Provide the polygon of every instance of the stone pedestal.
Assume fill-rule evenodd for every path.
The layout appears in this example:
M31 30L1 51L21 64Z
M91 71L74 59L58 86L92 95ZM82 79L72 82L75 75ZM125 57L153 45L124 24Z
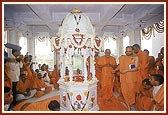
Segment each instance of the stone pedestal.
M65 82L64 79L60 79L58 82L60 86L60 104L61 106L60 110L63 111L98 111L99 109L97 102L97 80L92 80L85 82L73 82L75 81L69 82Z

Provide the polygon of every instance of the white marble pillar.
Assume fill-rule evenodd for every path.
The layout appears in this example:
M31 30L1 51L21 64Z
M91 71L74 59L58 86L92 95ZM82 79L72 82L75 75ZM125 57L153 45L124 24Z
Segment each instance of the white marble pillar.
M33 58L32 57L32 61L35 61L35 38L30 37L32 38L27 38L27 44L28 42L27 46L28 44L27 48L30 55L31 54Z
M69 72L70 82L74 81L73 80L73 65L71 63L69 66Z
M134 31L134 45L135 43L141 45L141 35L140 31L136 31L138 30ZM132 43L131 45L133 45Z
M15 30L8 30L8 36L7 34L8 39L8 43L15 44L15 45L19 45L19 39L18 32ZM12 50L11 49L7 49L8 54L11 55L12 54Z
M95 55L94 51L91 51L90 63L91 67L90 65L90 71L92 74L93 79L96 79L95 75L95 71L94 60L94 55Z
M87 80L87 73L88 75L87 68L87 56L88 58L87 53L88 53L87 50L88 52L87 48L83 50L83 62L84 60L83 65L83 70L84 78L84 82L88 81Z
M117 49L118 55L117 53L118 57L124 54L125 54L123 48L123 38L118 38L117 41Z
M61 55L60 56L60 71L61 69L60 73L62 80L64 78L63 75L64 77L63 73L64 69L63 71L63 60L62 51L60 50Z
M8 31L8 43L13 43L11 44L19 45L19 39L17 35L18 35L16 30L12 30Z

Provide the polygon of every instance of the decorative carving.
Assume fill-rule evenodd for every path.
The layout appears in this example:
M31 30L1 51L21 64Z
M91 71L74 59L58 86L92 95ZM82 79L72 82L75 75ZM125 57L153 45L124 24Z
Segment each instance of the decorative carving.
M78 9L74 9L72 12L65 17L62 23L62 27L60 27L59 33L60 37L53 38L51 39L51 43L56 49L59 48L60 50L60 69L61 77L58 82L60 86L60 95L62 98L60 101L61 106L61 110L83 111L84 110L98 110L97 100L97 95L94 95L94 100L89 94L89 92L93 92L90 94L97 94L97 84L98 80L95 76L94 57L94 46L98 49L102 48L101 40L95 38L95 33L94 33L92 25L88 17L84 14ZM90 108L90 100L92 100L92 104L93 102L92 108ZM87 60L88 57L90 57L90 61L88 63ZM89 68L87 68L87 64L89 64Z
M74 8L71 13L73 14L76 13L81 13L81 12L78 8Z
M78 24L79 24L81 19L81 15L80 15L78 20L75 14L74 17L74 18L78 26Z

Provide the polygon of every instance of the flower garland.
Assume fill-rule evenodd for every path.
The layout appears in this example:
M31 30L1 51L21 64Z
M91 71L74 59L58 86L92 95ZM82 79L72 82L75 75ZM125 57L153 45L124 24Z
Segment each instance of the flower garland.
M153 25L155 30L159 33L163 33L164 31L164 20L163 20L159 22L154 24L155 25Z
M163 33L164 31L164 21L160 21L159 23L156 23L146 28L142 29L142 34L145 39L148 40L150 39L152 35L155 37L154 30L155 30L159 33Z
M83 41L83 35L81 35L81 41L79 42L78 43L74 35L72 35L73 37L73 39L77 45L81 45L81 44Z
M51 44L57 49L60 49L61 47L61 43L63 39L61 38L63 37L55 37L57 38L53 37L50 39Z
M151 38L153 30L153 26L149 26L149 27L142 29L142 33L144 38L147 40L149 40Z
M37 37L40 42L42 42L46 41L49 37L44 36L40 36L38 37Z
M59 43L60 39L59 38L55 38L56 47L57 46L59 46Z
M103 40L97 39L99 40L96 39L92 42L94 42L94 45L96 49L100 50L102 48L103 44Z
M82 34L73 34L71 38L69 39L71 39L71 43L77 48L81 48L82 47L86 44L87 40L87 38L83 38L84 35ZM81 36L81 41L79 42L78 43L75 37L75 36Z

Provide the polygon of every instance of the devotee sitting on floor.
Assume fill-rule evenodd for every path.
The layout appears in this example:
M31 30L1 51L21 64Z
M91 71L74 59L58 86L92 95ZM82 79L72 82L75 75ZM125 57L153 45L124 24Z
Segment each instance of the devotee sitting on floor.
M15 110L13 111L49 111L53 110L57 111L55 110L59 111L60 106L59 105L60 96L58 95L54 96L51 96L53 97L46 98L42 100L33 102L29 102L26 100L19 103L11 109ZM51 110L49 109L50 107L51 109ZM56 101L58 102L55 102Z
M46 70L46 64L43 64L41 67L41 71L40 69L39 74L40 72L43 78L46 83L50 83L50 79Z
M136 96L136 111L150 111L152 107L151 99L153 88L151 87L153 87L149 80L149 78L145 78L142 82L140 89L140 91Z
M22 73L20 76L20 78L18 82L16 87L16 91L17 95L16 96L16 101L20 101L31 98L32 97L33 97L36 92L36 90L35 89L31 89L29 86L29 81L27 81L27 77L26 74Z
M151 100L153 104L153 109L151 110L156 111L163 111L164 109L164 77L162 75L158 74L151 74L149 78L150 81L153 86L153 92L152 96L153 96Z
M60 103L56 100L51 100L49 104L48 105L49 110L54 111L60 111Z
M53 76L50 78L51 85L52 84L53 84L55 89L59 89L59 84L57 83L60 78L60 71L57 66L58 65L54 65L54 70L53 70L51 75Z
M164 58L164 48L163 46L160 50L159 54L158 52L158 57L156 59L156 63L155 61L156 66L158 69L159 70L164 71L164 67L162 63L162 59Z
M29 81L28 85L30 85L27 87L32 88L33 82L32 69L31 71L29 59L27 55L26 54L23 60L22 59L23 67L22 69L21 67L21 73L24 72L22 73L26 72L27 74L26 75L27 79L26 77L27 81L28 83Z
M163 71L158 69L155 64L155 60L154 56L149 56L149 51L146 49L144 49L144 51L148 56L149 65L148 66L149 71L147 72L150 74L159 74L164 75L164 72Z
M45 65L45 71L47 72L49 80L49 83L51 83L52 74L51 73L49 69L49 66L47 65Z
M5 111L9 111L10 109L11 104L13 100L12 89L9 87L4 87L4 109Z
M41 73L37 73L37 77L35 81L34 82L33 88L37 89L37 91L35 95L36 97L40 97L47 93L49 93L52 89L52 87L51 86L47 86L42 78L42 74Z

